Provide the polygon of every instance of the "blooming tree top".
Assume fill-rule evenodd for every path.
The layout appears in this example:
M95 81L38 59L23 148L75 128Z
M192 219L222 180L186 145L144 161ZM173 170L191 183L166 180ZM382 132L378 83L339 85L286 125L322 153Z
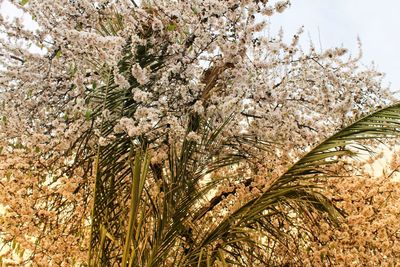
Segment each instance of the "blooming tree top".
M225 150L238 151L243 158L254 156L254 160L246 163L246 173L259 173L273 177L282 173L297 159L323 138L371 109L388 104L393 100L388 91L380 86L380 73L372 69L359 68L359 57L351 57L344 48L333 48L318 52L313 46L306 52L298 44L302 29L295 34L289 43L283 42L283 33L273 36L267 34L269 27L268 18L282 12L290 5L289 1L240 0L144 1L140 4L133 1L24 0L12 2L39 24L34 32L27 30L19 19L9 20L0 17L0 30L7 37L0 39L0 63L2 67L0 78L0 102L1 188L0 201L8 212L0 218L3 224L0 237L5 243L14 240L30 251L38 264L58 264L84 260L86 249L82 242L87 236L87 231L82 230L75 235L70 234L77 229L86 229L92 190L93 174L87 171L93 167L94 156L99 147L107 147L116 140L128 139L138 147L144 143L152 149L152 165L165 162L168 148L176 144L178 149L184 137L193 142L201 142L201 136L197 130L199 120L218 128L229 120L229 127L223 128L222 137L229 145ZM31 47L41 48L41 53L33 53ZM267 144L268 149L259 148ZM71 247L65 248L66 241Z

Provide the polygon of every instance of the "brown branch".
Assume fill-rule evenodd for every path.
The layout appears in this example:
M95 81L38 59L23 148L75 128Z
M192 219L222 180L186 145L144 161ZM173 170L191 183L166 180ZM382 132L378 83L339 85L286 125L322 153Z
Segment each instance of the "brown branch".
M222 73L227 69L234 67L233 63L226 63L221 66L214 66L204 72L204 75L202 81L205 85L201 98L203 101L208 99L211 95L211 90L217 86L217 82L221 73Z
M202 218L206 213L214 209L215 205L216 206L225 199L228 195L235 194L237 190L236 187L230 192L223 192L220 194L214 197L209 201L209 205L205 207L204 207L197 212L194 217L194 220L198 220ZM249 185L253 182L253 178L247 178L242 184L246 187L251 186Z
M23 65L25 62L25 60L19 57L13 55L9 55L10 58L21 62ZM5 57L6 57L8 56L2 53L0 53L0 56Z

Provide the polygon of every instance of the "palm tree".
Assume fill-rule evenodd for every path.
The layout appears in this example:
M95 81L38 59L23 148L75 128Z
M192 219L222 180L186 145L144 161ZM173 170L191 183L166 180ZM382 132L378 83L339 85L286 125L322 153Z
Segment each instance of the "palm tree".
M152 139L141 136L130 137L122 133L106 145L98 146L95 157L95 179L88 266L213 266L217 264L224 266L249 266L249 262L263 266L276 265L301 265L302 259L297 256L296 250L307 249L308 242L314 238L312 229L321 219L333 226L339 224L343 214L328 198L323 195L323 182L330 177L337 177L337 173L329 170L337 163L356 156L360 150L368 150L367 141L397 137L399 133L400 105L396 104L371 114L343 129L320 143L277 178L265 177L266 184L259 185L253 176L243 176L241 167L251 161L253 155L246 148L268 149L269 142L248 134L239 134L231 138L223 138L221 133L229 126L235 114L222 118L223 123L215 124L215 118L204 118L193 111L188 117L186 125L186 135L175 143L167 143L166 159L159 162L151 162L150 157L160 148L151 145L157 140L157 144L164 143L158 139L167 140L167 136L158 136ZM112 113L111 119L103 120L101 127L101 135L106 136L112 133L115 126L122 117L131 117L139 105L132 97L132 89L141 86L133 77L129 78L130 88L122 88L115 84L112 70L104 66L98 70L105 74L103 85L92 89L87 99L94 107L89 119L95 121L106 108ZM162 68L166 51L155 57L148 53L149 47L139 47L137 55L131 54L128 43L118 72L128 74L133 60L143 67L149 66L153 73ZM212 68L205 72L206 89L214 87L220 70ZM236 186L224 190L224 186L231 177L237 179ZM193 141L188 135L193 131L202 138ZM94 135L90 131L82 137L82 143ZM154 79L145 85L148 91ZM203 92L202 97L207 100L208 92Z
M117 263L123 266L211 266L218 260L226 265L246 266L249 261L269 265L285 265L278 253L274 255L275 251L286 246L291 254L289 242L297 238L296 242L303 242L299 247L304 249L312 232L298 228L306 221L312 224L321 218L332 224L338 223L341 216L340 211L318 189L324 179L338 175L329 171L329 167L349 157L357 156L357 150L367 148L362 142L370 139L391 138L398 135L398 129L400 105L395 105L376 112L343 129L321 143L298 161L282 175L271 182L270 186L258 196L246 201L231 213L221 214L221 219L206 225L203 217L230 195L234 195L236 189L214 196L211 200L207 198L211 190L224 181L224 177L214 177L220 169L237 164L241 159L239 155L205 154L205 149L218 141L219 128L214 130L206 123L199 123L203 138L199 144L184 139L180 153L172 147L165 165L152 165L149 161L149 152L146 146L136 150L128 141L121 141L98 153L98 167L93 217L90 264L111 265ZM148 180L154 181L159 178L161 183L159 194L155 195L150 191ZM252 179L241 182L248 187L252 187ZM200 162L194 159L199 153L205 157ZM213 176L209 181L200 185L206 176ZM128 160L120 164L118 159L124 157ZM294 258L293 261L298 263L302 260Z
M274 176L256 170L260 155L273 155L279 145L273 140L265 140L250 131L229 131L244 117L250 121L258 119L256 115L238 111L211 115L197 112L194 105L200 103L206 111L215 95L220 97L229 92L230 75L239 81L242 76L233 73L253 64L252 59L238 69L233 69L248 47L250 57L265 44L263 40L248 38L247 30L259 27L250 23L248 28L235 28L243 22L254 20L246 1L232 2L223 16L216 10L208 12L207 5L200 11L193 5L189 14L198 17L192 25L176 21L176 14L155 5L168 2L148 0L138 12L127 10L120 16L112 5L119 1L95 1L96 14L94 21L79 1L70 1L78 13L74 13L78 23L67 21L73 29L55 40L63 39L60 45L55 41L54 52L41 58L50 63L44 86L34 93L21 85L21 99L9 107L5 101L1 110L7 115L11 107L22 109L11 118L25 118L28 123L22 136L35 135L32 139L20 142L16 128L11 131L15 137L4 137L6 155L32 157L20 170L15 159L5 165L15 168L15 179L7 172L7 185L24 178L38 176L39 187L25 182L23 191L13 185L7 194L17 208L7 219L7 225L14 224L20 232L10 229L2 240L27 261L46 256L49 264L62 264L61 254L53 255L61 242L49 249L56 237L47 235L62 233L65 241L72 237L78 245L90 228L87 266L266 266L303 265L302 252L312 249L309 243L319 241L315 230L322 220L332 227L339 225L344 215L324 193L324 181L344 174L333 169L338 164L351 161L362 151L368 151L378 141L386 141L399 135L400 104L384 108L342 129L316 146L306 148L307 153L292 163L286 163L284 172ZM161 99L173 102L179 100L180 95L154 89L160 76L171 84L185 87L200 85L179 108L159 112L160 122L151 121L152 129L146 134L131 134L116 130L121 121L131 119L141 107L150 108ZM96 30L106 38L112 35L126 39L118 65L113 67L98 62L103 56L86 57L87 51L82 51L83 60L73 63L78 57L69 57L67 51L80 51L79 46L69 41L70 33L82 30L83 36ZM182 63L182 70L200 62L200 57L209 54L210 68L197 67L190 79L168 68L174 63ZM222 40L233 46L243 46L236 52L241 55L229 61L230 56L214 57L212 48ZM286 73L287 60L297 53L289 48L281 64L280 52L270 43L276 62ZM173 136L172 126L161 117L169 111L183 130L182 136ZM27 81L25 74L14 82L8 79L14 74L15 66L11 64L4 83L12 85L6 92L15 90L19 83ZM151 73L149 80L139 82L131 72L137 65ZM56 142L38 141L43 134L50 138L64 127L74 132L63 142L64 135L57 133ZM296 64L304 57L324 68L315 58L304 54L295 60L294 76L301 76L301 65ZM275 81L273 88L296 81L272 75L265 88ZM151 104L139 101L134 95L140 90L151 95ZM265 72L255 65L247 77L254 80ZM30 256L23 256L23 243L32 243L34 247ZM225 17L227 23L214 31L214 18ZM124 29L123 20L129 17L135 32L131 37L132 29ZM203 31L207 38L197 37L198 23L205 23ZM48 86L55 90L54 98L41 95ZM27 32L22 35L35 43L42 38ZM81 259L81 246L66 256ZM5 29L13 37L21 32L17 26ZM67 83L81 82L84 75L84 86L79 85L79 96L74 96L76 85ZM2 119L6 130L14 126L4 115ZM82 119L82 87L87 110ZM32 65L11 55L25 65L22 70L32 70ZM231 19L230 11L246 15L238 19ZM54 4L54 10L64 14L68 10ZM29 228L35 226L33 232L14 237ZM4 51L16 52L15 46L7 46ZM90 215L86 212L88 203L93 203ZM237 30L245 33L244 45ZM86 72L73 77L80 67ZM30 117L32 110L43 115ZM297 129L308 127L297 122ZM42 81L41 74L32 80ZM361 96L360 106L367 105ZM33 101L22 108L25 100ZM375 94L369 88L364 94ZM258 98L250 92L246 97ZM181 54L175 53L177 43ZM59 120L66 124L58 128ZM37 142L46 143L43 149ZM298 43L296 34L292 44ZM298 94L299 88L289 93ZM63 66L70 64L67 72ZM315 85L314 80L305 83ZM205 44L195 48L201 41ZM300 98L289 101L304 101ZM53 33L64 34L62 30ZM135 9L138 5L131 1Z
M148 148L152 141L142 137L131 138L122 134L106 146L99 146L96 155L95 187L89 260L89 265L112 266L116 264L123 266L212 266L218 261L225 265L247 266L248 261L266 265L284 265L283 251L293 256L292 262L300 263L301 259L296 257L295 249L305 249L313 233L303 226L315 224L317 219L323 219L332 225L339 222L342 213L319 190L323 180L338 174L329 172L329 166L357 154L357 149L366 148L362 141L369 139L397 137L400 105L395 105L374 113L343 129L321 143L293 165L282 175L270 181L268 187L258 188L253 177L244 179L238 178L243 187L259 192L235 205L227 199L240 195L238 187L218 193L213 192L227 180L222 171L228 170L231 176L242 162L250 160L242 149L243 145L268 147L268 143L249 135L235 136L236 145L229 139L220 138L220 134L229 124L235 113L227 117L222 125L214 128L212 119L201 118L196 112L191 114L188 121L186 134L196 132L202 140L194 141L184 137L181 143L169 145L167 160L151 164L149 155L158 148ZM99 116L105 107L118 117L102 123L102 134L106 136L111 133L119 118L132 116L138 105L132 100L131 89L120 88L115 84L110 70L105 70L106 80L104 86L97 88L93 94L99 101L93 113L93 119ZM136 56L139 63L145 66L156 60L149 57L143 47ZM120 72L124 73L129 67L129 61L134 55L128 53L120 65ZM163 63L159 58L159 64L152 64L152 71L156 71ZM132 88L140 86L135 80L131 79Z

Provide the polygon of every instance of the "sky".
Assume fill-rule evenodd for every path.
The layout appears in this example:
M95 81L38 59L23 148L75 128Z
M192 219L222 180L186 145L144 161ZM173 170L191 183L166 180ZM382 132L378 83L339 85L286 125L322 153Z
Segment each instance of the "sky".
M321 48L325 49L335 46L348 48L355 57L358 53L357 36L361 39L363 55L361 63L369 67L373 61L378 70L386 74L384 81L384 85L390 86L391 90L396 91L400 89L400 13L400 0L291 0L291 7L281 14L277 14L270 19L272 30L276 32L282 27L286 36L290 37L296 32L298 28L304 25L304 32L302 42L304 46L309 43L310 37L316 48Z
M291 7L281 14L274 15L271 19L271 34L276 33L282 27L288 39L295 33L299 27L304 26L304 32L302 40L302 44L306 47L311 38L317 48L325 49L336 46L342 46L349 49L354 56L358 53L357 37L361 38L363 53L362 63L368 67L373 61L378 70L386 74L383 84L389 86L394 91L400 90L400 62L399 58L400 42L400 0L291 0ZM14 16L16 15L21 16L21 12L18 12L5 0L0 7L0 13L3 15ZM25 15L25 20L30 24L34 23ZM33 25L27 25L29 29Z

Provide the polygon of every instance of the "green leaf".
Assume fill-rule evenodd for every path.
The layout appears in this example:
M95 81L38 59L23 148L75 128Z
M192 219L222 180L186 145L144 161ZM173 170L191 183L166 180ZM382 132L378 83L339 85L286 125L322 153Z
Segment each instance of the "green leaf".
M77 71L77 66L73 63L69 65L68 70L68 75L72 77L74 76Z
M60 58L62 55L61 49L59 49L56 53L55 57L58 58Z
M23 6L29 2L29 0L20 0L19 4L22 6Z
M85 113L85 119L88 121L91 119L93 112L92 110L87 110Z
M168 31L174 31L176 28L176 24L174 23L170 23L169 25L168 23L167 30Z
M192 10L195 14L199 14L199 10L195 7L190 8L192 9Z

